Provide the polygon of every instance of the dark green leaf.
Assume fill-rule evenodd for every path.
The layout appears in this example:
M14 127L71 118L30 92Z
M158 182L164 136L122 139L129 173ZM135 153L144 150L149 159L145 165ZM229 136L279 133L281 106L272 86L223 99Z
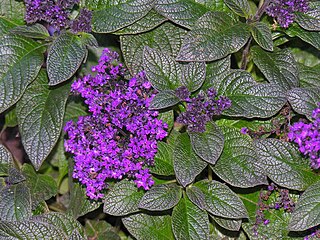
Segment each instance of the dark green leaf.
M225 145L222 154L220 158L217 162L212 168L215 173L222 179L233 186L245 188L256 186L262 184L268 184L266 176L264 173L264 169L262 168L258 157L256 156L254 147L253 147L251 138L248 136L240 133L239 129L233 127L221 126L221 128L225 137Z
M150 168L150 172L160 175L168 176L170 175L174 175L173 160L173 147L170 145L163 142L158 142L157 145L158 146L157 153L154 159L154 166Z
M175 105L180 102L180 99L176 96L174 91L172 90L163 90L165 91L161 91L158 93L156 95L152 100L150 104L149 109L162 109L171 107Z
M0 220L4 221L14 221L27 220L31 215L31 197L30 192L28 188L25 183L20 183L14 185L8 186L3 188L0 193ZM1 238L1 226L0 228L0 240Z
M320 4L316 2L315 2L314 6L311 1L309 5L309 7L310 9L306 12L305 13L301 12L295 12L296 18L296 22L303 28L310 31L320 31Z
M6 112L8 113L5 114L5 126L8 127L14 127L18 125L18 122L16 114L16 108L11 108L13 109L9 109L11 110Z
M0 13L0 38L2 38L2 36L6 34L13 28L17 26L16 24L10 21L9 20L2 17ZM5 0L1 0L3 1Z
M248 214L243 203L237 195L228 187L226 185L219 182L215 181L202 180L194 184L193 188L194 187L198 188L202 191L205 196L206 206L206 210L212 214L218 216L227 218L236 219L247 218Z
M24 22L25 9L23 1L9 0L0 0L0 16L4 16L4 17L13 21L14 22L20 23L23 24Z
M232 10L237 14L242 17L248 18L250 11L250 6L247 0L225 0L225 4Z
M48 53L47 64L47 68L49 79L49 85L53 86L61 83L71 78L78 69L87 53L85 45L81 42L81 38L75 35L69 33L65 33L60 35L53 43L50 48Z
M213 164L217 161L221 154L224 146L224 137L222 132L220 128L213 122L210 122L206 124L206 131L202 133L192 132L188 132L189 135L191 140L192 147L196 154L208 163Z
M41 71L35 82L30 85L17 105L17 114L23 145L34 167L38 170L45 159L49 154L59 138L62 126L66 103L69 93L70 85L65 85L51 90L48 84L48 79L45 71Z
M41 39L45 39L49 37L50 36L47 29L42 25L37 23L36 24L30 25L26 25L18 26L11 30L10 32L16 34L26 37L30 38Z
M14 184L19 183L26 180L25 176L23 175L21 171L17 169L12 166L13 167L9 168L8 175L9 175L6 179L6 183L7 181L8 185L10 185Z
M277 50L273 53L267 52L263 50L259 47L252 47L251 51L252 53L254 63L255 63L270 83L277 84L287 90L298 86L299 84L298 76L299 72L298 66L292 54L289 49L281 50Z
M206 64L206 78L203 89L206 89L210 87L224 78L230 73L231 59L230 54L228 57L212 62Z
M232 231L239 231L242 223L242 220L240 219L231 219L215 216L211 216L216 223L223 228Z
M88 47L92 47L97 48L99 47L99 45L96 39L92 34L83 32L81 34L81 41L82 45L84 45Z
M177 206L173 209L172 216L172 227L175 239L180 240L190 240L209 239L209 222L208 215L205 211L200 209L195 205L187 198L183 197L179 202Z
M306 115L311 121L312 119L312 111L316 108L318 107L318 102L320 102L320 89L319 87L317 88L294 88L287 92L287 98L290 104L294 110L300 114Z
M183 44L177 57L177 61L212 61L220 59L232 53L236 52L243 47L250 37L248 26L242 23L235 23L231 17L225 13L221 12L208 12L198 20L194 28L187 35L184 39Z
M139 211L138 205L144 193L143 191L139 190L135 184L131 181L123 180L114 185L112 189L111 188L105 197L103 212L116 216L122 216Z
M192 202L201 209L203 210L207 209L206 201L206 197L204 193L198 188L196 187L190 186L186 188L186 193L188 197L191 201Z
M186 34L186 30L178 27L169 22L166 22L153 30L142 34L121 36L120 39L121 47L126 65L132 75L134 75L143 70L143 51L145 46L148 46L159 51L162 51L175 57L179 50L183 40L183 36Z
M310 44L319 50L320 50L320 32L318 31L308 31L303 29L295 24L294 24L286 30L286 32L290 37L294 37L296 36L303 40L304 41Z
M262 22L256 22L249 25L251 26L250 30L252 35L254 39L259 45L259 46L268 51L273 51L273 44L271 31L267 24Z
M306 88L315 88L320 86L320 65L313 67L306 66L302 64L299 64L299 75L300 83L301 87Z
M113 229L112 225L105 221L97 220L86 220L85 225L85 231L86 235L90 240L90 238L94 238L97 240L120 240L120 238L115 229Z
M137 239L142 240L174 240L174 237L172 233L171 222L171 217L167 215L163 216L156 216L148 215L143 213L131 215L122 219L122 221L127 230Z
M290 221L289 228L292 231L302 231L316 226L320 224L320 182L318 181L307 188L305 192L301 196L295 208Z
M303 158L303 157L297 148L293 144L276 139L267 139L263 140L254 140L254 144L258 156L267 176L274 182L279 185L290 189L299 190L304 190L316 180L320 178L315 174L313 173L308 165L308 160Z
M1 38L0 45L0 63L1 67L0 78L0 112L2 112L17 102L20 98L29 84L35 79L40 69L43 62L43 46L36 42L18 35L6 35Z
M180 184L184 187L193 182L196 176L201 173L201 171L208 165L199 158L193 150L189 137L187 133L183 133L177 137L173 156L174 168L176 177Z
M168 125L167 131L170 132L170 131L174 125L174 114L173 110L169 110L169 111L162 112L158 114L158 119L159 119L167 123Z
M182 190L177 184L173 183L171 184L162 184L154 186L148 191L146 192L140 201L139 205L139 209L140 208L152 211L161 211L165 210L170 209L176 205L179 201L182 195Z
M13 160L12 156L10 152L4 145L0 144L0 162L1 164L5 164L9 166L13 165Z
M104 5L102 10L98 10L93 12L92 25L94 32L107 33L116 31L122 28L132 24L146 15L151 9L153 4L153 0L124 0L120 2L114 1L108 1L108 4Z
M194 62L187 64L182 67L182 76L180 81L182 85L186 86L190 92L193 92L199 89L202 85L205 80L206 74L206 67L205 63L201 62Z

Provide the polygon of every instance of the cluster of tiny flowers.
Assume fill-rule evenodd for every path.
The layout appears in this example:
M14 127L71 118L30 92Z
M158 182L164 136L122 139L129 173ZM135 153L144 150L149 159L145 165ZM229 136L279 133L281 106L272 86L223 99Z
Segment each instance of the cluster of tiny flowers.
M217 92L212 88L208 89L206 94L198 94L195 98L190 98L190 93L186 87L183 86L176 89L175 92L176 96L187 103L187 107L186 111L181 113L177 118L177 122L183 124L187 126L190 132L204 132L206 123L210 121L214 115L220 115L224 109L228 109L231 105L231 100L224 96L217 97Z
M91 12L87 9L81 10L78 18L74 20L69 19L70 12L74 5L79 3L79 0L24 0L26 8L25 20L27 23L44 22L48 23L54 30L59 30L63 28L70 27L73 32L91 32L91 26L90 24L92 16Z
M319 227L315 227L308 230L312 233L311 234L305 237L304 236L304 240L309 240L317 238L320 238L320 231Z
M316 169L320 169L320 102L319 107L314 110L312 114L313 122L309 123L299 122L295 123L290 127L290 131L288 135L289 140L294 142L298 144L300 152L306 156L309 156L311 168Z
M276 19L277 22L281 27L286 28L294 21L295 17L294 12L305 12L309 9L307 0L273 0L269 6L267 7L266 12L268 15Z
M167 124L157 118L158 111L147 110L155 94L150 84L146 79L145 74L142 72L128 81L124 79L125 70L118 60L118 54L108 49L104 49L97 65L91 68L95 75L87 75L79 79L72 84L72 92L82 95L91 115L79 117L76 123L68 121L64 129L68 136L65 145L66 151L74 154L74 168L73 177L86 186L87 196L94 200L103 197L103 190L109 188L106 182L109 178L119 180L125 177L134 180L137 186L148 190L154 183L147 167L154 165L154 158L157 151L157 141L161 140L166 137Z

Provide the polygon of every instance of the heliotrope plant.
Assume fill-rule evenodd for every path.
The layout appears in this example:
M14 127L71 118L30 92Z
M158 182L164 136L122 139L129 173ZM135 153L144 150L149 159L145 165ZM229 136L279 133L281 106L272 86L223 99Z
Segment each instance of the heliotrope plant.
M223 239L314 239L319 237L320 214L320 57L320 1L304 0L184 0L127 0L121 1L97 0L5 0L0 5L0 109L1 113L0 154L0 239L152 239L156 240Z

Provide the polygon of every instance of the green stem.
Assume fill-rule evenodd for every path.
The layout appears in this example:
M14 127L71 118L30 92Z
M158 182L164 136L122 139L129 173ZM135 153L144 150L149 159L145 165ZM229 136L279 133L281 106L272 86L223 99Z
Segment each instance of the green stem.
M208 180L211 181L212 181L213 177L213 172L210 166L208 164Z

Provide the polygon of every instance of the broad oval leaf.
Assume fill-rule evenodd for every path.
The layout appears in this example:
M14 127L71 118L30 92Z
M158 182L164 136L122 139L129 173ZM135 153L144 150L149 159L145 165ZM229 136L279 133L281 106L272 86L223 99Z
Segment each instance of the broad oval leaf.
M242 219L231 219L215 216L211 215L212 219L220 226L225 229L232 231L239 231L241 227L242 221Z
M255 22L250 25L251 28L250 29L252 35L254 39L259 45L259 46L268 51L273 51L273 43L271 31L267 24L262 22Z
M199 158L193 150L189 137L187 133L183 133L177 137L174 150L173 158L175 174L177 179L182 186L185 187L189 184L194 181L195 177L208 165Z
M174 91L172 90L165 90L157 93L156 95L152 100L150 104L149 109L162 109L171 107L179 103L180 101L180 99L176 96Z
M150 190L146 192L140 201L139 205L139 209L140 208L152 211L161 211L165 210L170 209L176 205L178 205L177 204L181 198L182 194L182 190L181 189L178 185L173 183L174 184L162 184L153 186Z
M294 37L296 36L300 38L302 40L310 44L317 49L320 50L320 32L318 31L307 31L300 27L295 24L291 25L286 31L286 32L290 37Z
M2 112L17 102L21 97L27 87L36 77L40 69L43 62L43 56L44 46L30 39L28 39L18 35L6 35L1 38L0 45L0 63L1 67L0 76L0 112Z
M161 216L157 216L149 215L142 213L138 214L134 214L127 217L122 218L122 221L127 230L137 239L142 240L174 240L174 237L172 233L171 221L171 217L167 215Z
M48 30L41 24L36 23L32 25L26 25L18 26L11 30L10 32L16 34L26 37L30 38L41 39L45 39L49 37L50 36Z
M24 21L25 9L24 2L17 1L13 0L1 0L0 3L0 16L4 16L5 18L9 19L14 22L16 22L20 24L24 24L26 22Z
M208 215L205 211L200 209L189 200L188 198L184 197L179 202L177 206L173 209L172 216L172 227L175 239L180 240L200 240L198 239L204 240L209 239L209 220Z
M299 74L300 86L304 88L316 88L320 86L320 65L317 65L313 67L306 66L302 64L299 64Z
M311 1L309 5L310 9L306 12L305 13L299 12L295 12L296 17L295 21L303 28L309 31L320 31L320 4L316 2L315 1L313 5Z
M163 142L158 142L157 145L157 153L154 159L154 166L150 167L150 172L160 175L168 176L173 175L174 175L173 160L173 147L170 145Z
M242 17L248 18L250 11L250 6L247 0L224 0L225 4L232 10L237 14Z
M298 201L296 205L289 224L289 229L292 231L303 231L316 226L320 224L320 182L318 181L307 188L305 192L301 196Z
M182 68L182 76L180 80L181 84L187 87L190 92L193 92L199 89L202 85L205 80L206 74L206 64L202 62L194 62L186 64Z
M134 183L126 180L122 180L114 185L112 189L111 188L105 197L103 211L108 214L116 216L122 216L139 211L138 205L143 195L143 191L139 190Z
M22 141L24 147L34 167L38 170L45 159L49 154L58 140L62 126L66 103L69 93L70 85L65 85L51 90L48 84L48 79L45 71L41 71L36 80L30 85L17 105L17 114Z
M75 35L68 33L64 33L57 37L49 49L48 53L47 64L47 68L49 79L49 85L53 86L61 83L69 79L73 76L80 66L87 52L85 45L81 42L81 38Z
M202 210L207 209L206 201L206 197L202 191L198 188L196 187L190 186L186 188L186 193L188 197L191 201L192 202Z
M308 165L308 160L304 159L299 151L293 144L276 139L267 139L263 140L254 140L254 145L258 156L267 176L274 182L279 185L290 189L299 190L304 190L314 182L320 178L314 173L312 171Z
M0 38L2 38L2 36L6 34L12 29L17 26L17 25L9 20L4 18L1 15L0 18Z
M1 164L12 165L13 158L10 152L4 145L0 144L0 162Z
M207 162L211 164L215 164L222 152L224 145L224 137L222 132L220 128L213 122L210 122L206 124L206 131L202 133L192 132L188 132L189 135L191 140L192 147L196 154L200 157Z
M221 126L221 128L225 137L225 145L222 154L220 158L214 166L212 166L213 171L222 179L233 186L244 188L252 187L263 184L268 184L266 175L264 174L264 170L261 165L259 159L256 155L255 150L253 146L251 138L248 136L240 133L239 129L233 127Z
M225 13L221 12L208 12L198 20L194 27L187 35L184 40L183 44L177 57L177 61L212 61L220 59L232 53L236 52L243 47L250 37L248 26L242 23L235 23L231 17Z

